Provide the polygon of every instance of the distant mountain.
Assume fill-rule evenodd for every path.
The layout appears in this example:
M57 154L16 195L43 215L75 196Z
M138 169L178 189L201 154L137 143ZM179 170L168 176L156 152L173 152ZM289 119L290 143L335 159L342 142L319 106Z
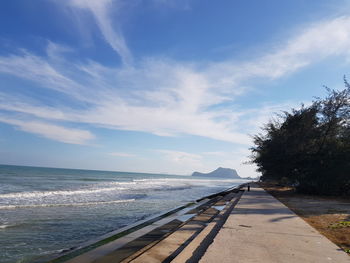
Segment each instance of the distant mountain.
M195 172L191 175L193 176L210 177L226 178L235 179L241 179L241 177L240 177L235 169L225 168L220 167L215 170L209 173L205 173Z

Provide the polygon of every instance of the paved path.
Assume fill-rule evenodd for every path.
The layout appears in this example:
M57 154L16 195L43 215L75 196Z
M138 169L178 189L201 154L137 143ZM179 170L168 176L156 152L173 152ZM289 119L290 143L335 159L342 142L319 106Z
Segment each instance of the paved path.
M212 263L216 262L225 263L246 263L257 262L262 263L266 262L270 263L279 262L298 263L302 262L313 263L333 262L340 263L350 262L350 257L338 247L296 215L284 205L259 187L253 186L250 192L245 192L237 205L201 259L199 263Z

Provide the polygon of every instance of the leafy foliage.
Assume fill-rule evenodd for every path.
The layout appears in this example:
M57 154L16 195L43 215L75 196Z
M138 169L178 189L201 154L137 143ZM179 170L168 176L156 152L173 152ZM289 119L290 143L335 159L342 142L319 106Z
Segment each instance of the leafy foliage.
M263 132L253 137L255 146L251 148L252 153L251 162L258 166L258 171L262 173L262 180L282 180L294 184L299 192L317 194L340 195L350 195L350 86L344 77L345 90L339 91L328 89L326 98L316 98L312 105L307 107L302 105L300 109L293 109L289 112L284 112L266 124L263 128Z

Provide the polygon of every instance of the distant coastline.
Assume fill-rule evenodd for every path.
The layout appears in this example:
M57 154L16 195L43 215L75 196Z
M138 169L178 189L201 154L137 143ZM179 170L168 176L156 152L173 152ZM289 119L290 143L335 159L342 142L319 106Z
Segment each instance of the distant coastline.
M236 170L234 169L228 168L224 168L220 167L209 173L194 172L193 171L192 176L204 177L221 178L238 179L242 179L238 174Z

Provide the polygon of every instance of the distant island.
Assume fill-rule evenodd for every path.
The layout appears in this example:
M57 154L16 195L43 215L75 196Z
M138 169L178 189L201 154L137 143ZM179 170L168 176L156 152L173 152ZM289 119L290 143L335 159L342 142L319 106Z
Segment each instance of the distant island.
M234 179L241 179L241 177L240 177L235 169L225 168L220 167L215 170L211 172L207 173L194 172L193 171L192 176L207 177L227 178Z

